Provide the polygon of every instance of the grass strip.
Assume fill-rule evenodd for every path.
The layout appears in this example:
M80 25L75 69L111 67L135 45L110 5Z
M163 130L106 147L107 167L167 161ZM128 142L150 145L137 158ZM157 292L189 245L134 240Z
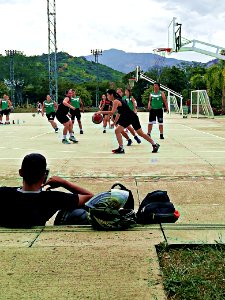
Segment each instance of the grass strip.
M225 299L225 244L221 244L217 243L212 245L174 245L166 246L163 244L157 245L157 250L160 266L162 273L164 286L168 299L179 300L177 299L188 300L192 299L199 300L217 300Z

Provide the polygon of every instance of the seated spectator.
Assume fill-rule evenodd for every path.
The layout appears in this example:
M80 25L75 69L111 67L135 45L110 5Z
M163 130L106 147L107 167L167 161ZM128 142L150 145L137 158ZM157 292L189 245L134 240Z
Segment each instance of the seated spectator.
M53 176L46 182L48 173L46 159L43 155L36 153L32 153L25 156L22 162L21 168L19 170L19 174L22 178L22 187L0 187L1 208L0 213L0 226L9 227L20 227L18 228L37 226L45 226L46 222L58 211L70 211L72 212L83 207L85 203L94 195L87 190L58 176ZM53 191L51 190L59 187L61 187L67 190L67 192L61 191ZM47 186L46 190L41 189L45 186Z

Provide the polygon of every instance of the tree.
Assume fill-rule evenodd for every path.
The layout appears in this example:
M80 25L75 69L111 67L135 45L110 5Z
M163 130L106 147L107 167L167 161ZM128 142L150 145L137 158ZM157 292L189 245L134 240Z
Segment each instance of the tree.
M7 87L4 82L0 82L0 97L4 94L8 94L9 92L8 88Z
M222 71L221 69L222 73L222 90L221 105L221 114L224 114L225 108L225 62L224 60L220 60L220 64ZM221 50L220 53L221 55L225 55L225 50Z
M220 109L221 105L222 89L222 74L220 69L219 71L219 68L217 64L214 65L208 68L205 77L206 81L207 89L208 94L211 100L211 104L213 108Z
M191 89L196 90L205 90L206 88L206 84L204 76L199 74L195 74L197 75L193 75L190 79Z

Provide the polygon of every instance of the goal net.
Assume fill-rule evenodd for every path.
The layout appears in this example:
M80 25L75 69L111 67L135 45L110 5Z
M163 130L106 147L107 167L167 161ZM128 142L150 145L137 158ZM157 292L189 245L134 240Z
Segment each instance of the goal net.
M177 99L175 95L168 95L167 98L168 105L169 107L169 111L171 112L178 113L179 115L180 111L180 110Z
M208 95L206 91L207 90L194 90L196 91L191 91L191 117L195 117L199 118L203 117L210 118L214 118L214 114L210 103Z

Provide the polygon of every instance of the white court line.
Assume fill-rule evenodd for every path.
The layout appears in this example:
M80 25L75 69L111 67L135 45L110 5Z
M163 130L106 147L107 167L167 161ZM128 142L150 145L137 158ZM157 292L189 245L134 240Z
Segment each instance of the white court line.
M211 151L205 150L201 150L203 151L198 151L196 152L210 153L225 153L225 151L221 150L220 152L220 150L216 151L218 150L213 151L212 149Z
M31 139L33 139L47 134L52 132L53 131L48 131L48 132L37 135L30 138Z
M182 126L188 128L193 131L195 131L209 135L213 137L215 137L219 139L225 140L225 138L215 135L211 133L206 132L201 130L195 129L189 126L181 124Z

